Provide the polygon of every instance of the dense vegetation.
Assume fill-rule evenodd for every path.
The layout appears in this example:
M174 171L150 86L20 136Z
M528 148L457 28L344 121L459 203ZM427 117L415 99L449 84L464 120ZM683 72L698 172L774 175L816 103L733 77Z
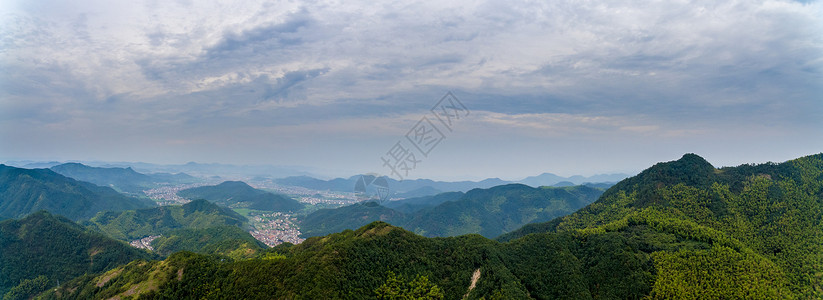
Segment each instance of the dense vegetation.
M133 248L126 244L80 226L67 219L43 211L32 214L22 220L7 220L0 222L0 295L13 292L7 296L13 298L26 297L31 291L39 292L44 284L50 287L56 286L57 281L64 282L85 273L100 272L137 259L145 259L155 257L147 252Z
M257 210L268 211L285 212L298 211L304 208L304 205L297 201L288 197L281 195L256 189L243 182L237 181L227 181L215 186L207 186L192 188L180 191L177 194L181 197L189 199L205 199L227 207L236 208L247 208Z
M531 222L540 222L571 213L597 199L603 190L582 186L556 188L548 187L534 188L519 184L510 184L486 189L474 189L464 194L460 192L443 193L438 195L390 202L384 205L395 207L397 210L392 209L372 203L357 204L340 208L319 210L301 219L301 229L305 237L317 236L348 229L354 229L374 221L382 221L406 228L424 236L455 236L463 234L477 233L490 238L516 229Z
M82 224L101 231L114 238L127 241L154 235L167 235L171 230L186 228L194 229L225 225L229 225L241 228L246 228L246 218L227 208L220 207L205 200L196 200L180 206L165 206L146 209L115 212L102 212Z
M110 188L98 186L91 183L75 180L56 173L48 169L24 169L0 165L0 219L13 218L21 218L29 214L40 210L44 210L76 220L90 218L100 211L113 211L145 208L155 206L153 201L125 196Z
M234 259L249 258L253 257L261 250L268 247L264 244L257 240L247 232L235 226L224 225L220 226L213 226L205 228L185 228L173 230L156 239L152 242L155 252L161 255L166 256L179 251L188 251L205 254L218 254L228 256Z

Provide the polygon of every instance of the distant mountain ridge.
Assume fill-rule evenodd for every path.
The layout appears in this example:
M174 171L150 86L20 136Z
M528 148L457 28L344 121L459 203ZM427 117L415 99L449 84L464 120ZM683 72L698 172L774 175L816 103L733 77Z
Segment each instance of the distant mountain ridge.
M146 208L156 206L153 201L125 196L108 187L103 187L66 177L48 169L24 169L0 165L0 219L11 218L19 218L39 210L44 210L76 220L91 218L100 211L113 211Z
M137 172L130 167L121 168L115 167L93 167L78 163L66 163L50 167L51 170L68 177L83 181L91 182L97 185L111 187L126 193L141 194L143 190L153 188L162 183L190 183L199 181L199 179L184 173L171 174L167 173L145 174Z
M567 186L580 185L588 183L595 184L612 184L630 176L626 174L603 174L586 177L578 175L567 177L563 177L549 173L544 173L540 175L528 177L518 181L508 181L497 178L490 178L479 181L460 181L452 182L423 179L405 180L399 181L387 176L388 185L393 197L408 198L434 195L444 192L451 192L455 191L464 192L477 188L490 188L496 186L515 183L525 184L532 187L549 186ZM372 175L356 175L348 178L339 178L324 180L306 176L297 176L275 179L274 182L281 185L296 186L317 190L327 190L345 192L353 192L356 181L362 176L374 176Z

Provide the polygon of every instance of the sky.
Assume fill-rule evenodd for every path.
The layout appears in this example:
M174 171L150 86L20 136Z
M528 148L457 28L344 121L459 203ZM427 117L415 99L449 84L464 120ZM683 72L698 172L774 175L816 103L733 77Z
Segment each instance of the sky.
M303 166L321 175L338 176L368 172L414 178L453 180L496 177L512 180L547 172L568 176L639 171L657 162L677 159L685 153L698 153L717 167L788 159L823 152L823 1L380 1L86 1L0 0L0 160L59 160L136 161L166 164L190 162ZM450 112L454 119L437 120ZM406 168L394 173L399 162Z

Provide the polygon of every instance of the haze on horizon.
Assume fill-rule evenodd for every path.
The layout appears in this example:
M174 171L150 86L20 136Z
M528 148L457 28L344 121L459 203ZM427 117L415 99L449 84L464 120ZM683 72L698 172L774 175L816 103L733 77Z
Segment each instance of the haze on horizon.
M458 1L443 3L407 1L379 4L366 1L245 1L241 3L212 1L71 1L0 1L0 160L51 160L124 161L175 164L187 162L307 166L322 174L390 173L380 160L450 90L469 111L411 173L410 178L519 178L549 172L565 176L638 171L657 162L677 159L686 152L699 154L718 167L768 161L782 161L823 151L823 1L722 1L661 2L561 1Z

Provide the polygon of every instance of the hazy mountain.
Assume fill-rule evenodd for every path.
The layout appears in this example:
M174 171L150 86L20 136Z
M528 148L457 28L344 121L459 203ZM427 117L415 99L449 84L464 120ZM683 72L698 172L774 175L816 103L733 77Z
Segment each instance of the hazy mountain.
M404 180L400 181L387 177L389 187L394 197L404 196L415 197L434 195L443 191L466 191L476 188L487 188L508 183L510 183L497 178L486 179L481 181L463 181L453 182L435 181L427 179ZM275 183L283 185L298 186L318 190L326 190L348 192L353 192L357 180L362 176L373 176L371 175L357 175L345 179L341 178L337 178L329 180L323 180L305 176L297 176L278 179L273 180Z
M233 208L248 208L258 210L286 212L291 211L299 211L305 206L297 201L286 196L281 195L256 189L243 182L237 181L227 181L214 186L205 186L187 189L178 192L177 195L188 199L204 199L225 206Z
M571 213L596 200L603 190L582 186L563 188L554 188L548 187L534 188L519 184L511 184L485 189L474 189L464 194L459 192L445 193L434 196L387 202L385 207L373 203L357 204L334 209L319 210L305 217L300 224L304 236L316 236L346 229L354 229L374 221L384 221L407 229L425 236L453 236L474 233L490 237L495 237L531 222L540 222Z
M46 277L46 287L56 287L58 279L62 284L75 277L88 273L100 272L137 259L147 259L155 256L85 228L65 218L42 211L31 214L22 220L7 220L0 222L0 295L4 294L24 280L33 280L42 275Z
M56 173L48 169L24 169L0 165L0 219L11 218L19 218L39 210L46 210L55 214L59 214L75 220L89 218L101 211L114 211L145 208L156 206L153 201L125 196L116 192L112 188L98 186L91 183L75 180Z
M93 167L77 163L66 163L51 167L50 169L62 175L79 180L93 183L97 185L110 187L123 192L135 194L142 194L142 190L153 188L161 184L171 184L190 183L200 181L199 179L184 173L172 174L168 173L144 174L135 171L130 167L123 168L111 167Z
M549 173L544 173L539 175L527 177L516 182L535 187L544 186L564 186L581 185L585 183L615 183L628 177L631 175L621 173L613 174L600 174L587 177L579 175L575 175L570 177L564 177ZM562 185L557 184L562 183Z
M154 235L168 235L171 230L186 228L195 229L226 225L245 228L247 222L246 218L227 208L222 207L203 199L190 202L181 206L166 206L144 209L113 212L102 212L82 224L100 231L114 238L127 241Z

